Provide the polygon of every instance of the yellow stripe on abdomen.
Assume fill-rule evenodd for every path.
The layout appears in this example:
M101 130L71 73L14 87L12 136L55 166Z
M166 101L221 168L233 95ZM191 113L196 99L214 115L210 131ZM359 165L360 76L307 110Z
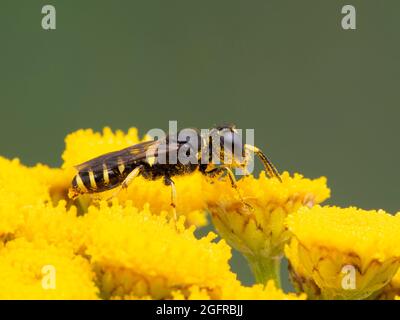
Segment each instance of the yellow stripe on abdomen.
M97 189L97 185L95 179L95 177L93 171L89 171L89 177L90 185L93 190Z
M110 182L108 169L106 164L103 164L103 176L104 184L106 185L110 184L108 183Z
M88 190L85 186L79 173L76 175L76 179L77 187L83 192L88 192Z

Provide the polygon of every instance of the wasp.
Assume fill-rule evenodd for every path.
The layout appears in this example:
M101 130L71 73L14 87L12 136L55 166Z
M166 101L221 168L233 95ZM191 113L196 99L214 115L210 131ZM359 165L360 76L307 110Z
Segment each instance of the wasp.
M72 185L69 191L69 196L73 199L83 194L90 194L102 192L113 189L117 190L112 197L117 195L120 190L126 189L136 177L141 176L149 180L163 179L165 185L171 187L171 206L176 219L176 190L173 178L179 175L186 175L198 171L210 178L220 177L224 174L228 176L232 187L237 190L238 195L243 203L246 204L243 200L237 187L237 183L233 169L238 168L245 170L250 160L251 153L256 154L262 162L269 177L281 180L279 173L273 164L260 149L252 145L244 144L234 125L223 125L211 129L205 134L196 129L182 130L176 135L169 135L161 139L143 142L118 151L107 153L76 166L78 172L72 180ZM191 132L183 135L184 139L180 138L184 130Z

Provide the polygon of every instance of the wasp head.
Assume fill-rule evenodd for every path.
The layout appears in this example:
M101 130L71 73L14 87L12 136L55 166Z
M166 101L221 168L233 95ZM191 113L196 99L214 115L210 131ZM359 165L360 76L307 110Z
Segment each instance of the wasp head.
M249 155L244 146L245 146L241 132L242 131L237 130L233 124L229 124L227 125L218 126L210 130L210 149L214 159L216 158L220 160L220 163L228 167L237 168L243 168L243 169L247 166L249 159Z

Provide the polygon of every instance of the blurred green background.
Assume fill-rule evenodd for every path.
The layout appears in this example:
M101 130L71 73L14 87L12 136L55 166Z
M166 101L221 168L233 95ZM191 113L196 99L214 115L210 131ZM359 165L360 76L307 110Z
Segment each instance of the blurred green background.
M197 1L126 1L72 0L66 1L0 0L0 102L1 114L0 137L0 154L7 157L19 157L26 165L42 162L55 166L60 165L65 135L79 128L101 129L105 125L124 130L135 125L143 133L152 128L168 129L168 120L177 120L180 126L206 128L220 122L235 122L239 128L254 128L256 143L270 156L281 171L299 172L310 178L326 175L333 192L329 203L345 206L354 205L365 208L382 208L390 212L399 210L400 175L397 167L400 157L398 145L400 56L400 2L396 0L310 1L306 0L248 1L241 0ZM47 32L41 28L41 7L46 4L55 5L57 12L57 30ZM350 3L357 8L357 30L344 31L341 27L341 7ZM231 264L245 284L254 282L246 265L236 253Z

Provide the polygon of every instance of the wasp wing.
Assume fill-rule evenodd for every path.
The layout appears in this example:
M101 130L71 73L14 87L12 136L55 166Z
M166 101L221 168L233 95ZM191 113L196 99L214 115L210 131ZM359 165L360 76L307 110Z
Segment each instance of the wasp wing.
M102 168L105 163L109 167L117 166L121 164L125 165L134 162L144 160L151 158L158 158L162 156L167 156L169 152L176 152L179 148L179 143L173 141L166 143L165 139L161 140L143 142L126 148L121 150L108 153L97 157L75 166L78 171L87 171L91 170L95 171Z

